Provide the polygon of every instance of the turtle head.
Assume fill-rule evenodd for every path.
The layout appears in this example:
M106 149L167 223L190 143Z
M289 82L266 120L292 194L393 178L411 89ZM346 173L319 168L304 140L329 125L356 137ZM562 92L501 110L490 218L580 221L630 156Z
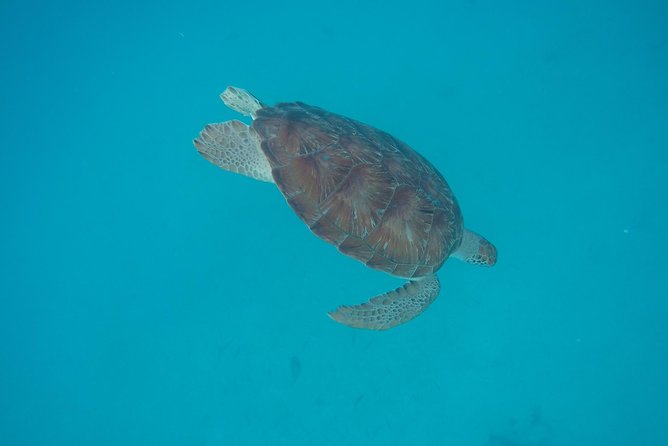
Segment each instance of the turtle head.
M464 232L460 246L452 255L452 256L468 263L483 266L493 266L497 260L497 251L494 245L483 237L464 228Z

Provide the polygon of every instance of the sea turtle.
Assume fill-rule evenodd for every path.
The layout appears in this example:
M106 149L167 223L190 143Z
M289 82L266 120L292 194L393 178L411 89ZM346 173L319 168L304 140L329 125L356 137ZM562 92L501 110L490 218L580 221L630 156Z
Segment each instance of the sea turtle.
M464 228L460 209L450 187L434 166L407 145L387 133L357 121L299 102L281 103L268 107L244 89L228 87L220 96L228 107L253 119L251 126L235 120L207 125L193 142L202 156L218 167L263 181L275 183L293 210L315 235L337 247L339 251L362 262L370 267L408 280L402 287L375 297L360 305L340 307L329 314L332 319L351 327L382 330L393 327L416 317L437 297L441 286L435 273L450 256L478 265L491 266L496 262L496 249L488 240Z

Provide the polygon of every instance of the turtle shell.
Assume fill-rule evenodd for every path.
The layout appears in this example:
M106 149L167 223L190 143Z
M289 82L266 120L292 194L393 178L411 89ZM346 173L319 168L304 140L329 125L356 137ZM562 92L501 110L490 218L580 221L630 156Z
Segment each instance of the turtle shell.
M280 104L258 110L252 126L260 135L262 149L271 164L274 181L294 211L317 236L336 246L339 251L364 263L368 266L400 277L415 278L428 275L437 270L461 242L463 222L460 210L453 193L440 173L425 159L405 144L385 132L351 119L300 102Z

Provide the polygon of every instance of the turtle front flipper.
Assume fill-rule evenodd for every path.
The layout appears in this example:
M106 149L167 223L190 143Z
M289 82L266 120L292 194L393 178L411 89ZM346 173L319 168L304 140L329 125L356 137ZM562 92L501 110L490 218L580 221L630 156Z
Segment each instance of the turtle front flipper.
M330 317L338 322L351 327L375 330L385 330L406 322L418 316L437 296L440 290L440 284L435 274L420 279L408 282L401 287L394 290L372 298L364 304L352 306L341 306L335 311L329 313Z
M247 125L237 120L232 120L221 123L208 124L194 141L195 146L200 154L209 161L223 169L244 175L265 182L273 182L271 167L260 146L259 134Z

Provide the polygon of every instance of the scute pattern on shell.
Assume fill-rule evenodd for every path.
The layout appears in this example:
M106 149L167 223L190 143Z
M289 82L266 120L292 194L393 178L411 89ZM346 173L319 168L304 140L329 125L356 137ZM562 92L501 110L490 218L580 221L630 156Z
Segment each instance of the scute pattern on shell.
M432 274L458 246L462 238L463 223L458 205L448 185L438 171L426 160L408 146L387 133L351 119L328 112L320 108L297 102L280 104L258 110L253 126L261 137L263 150L271 165L274 180L292 208L317 236L333 244L343 253L359 260L371 267L400 277L415 278Z

